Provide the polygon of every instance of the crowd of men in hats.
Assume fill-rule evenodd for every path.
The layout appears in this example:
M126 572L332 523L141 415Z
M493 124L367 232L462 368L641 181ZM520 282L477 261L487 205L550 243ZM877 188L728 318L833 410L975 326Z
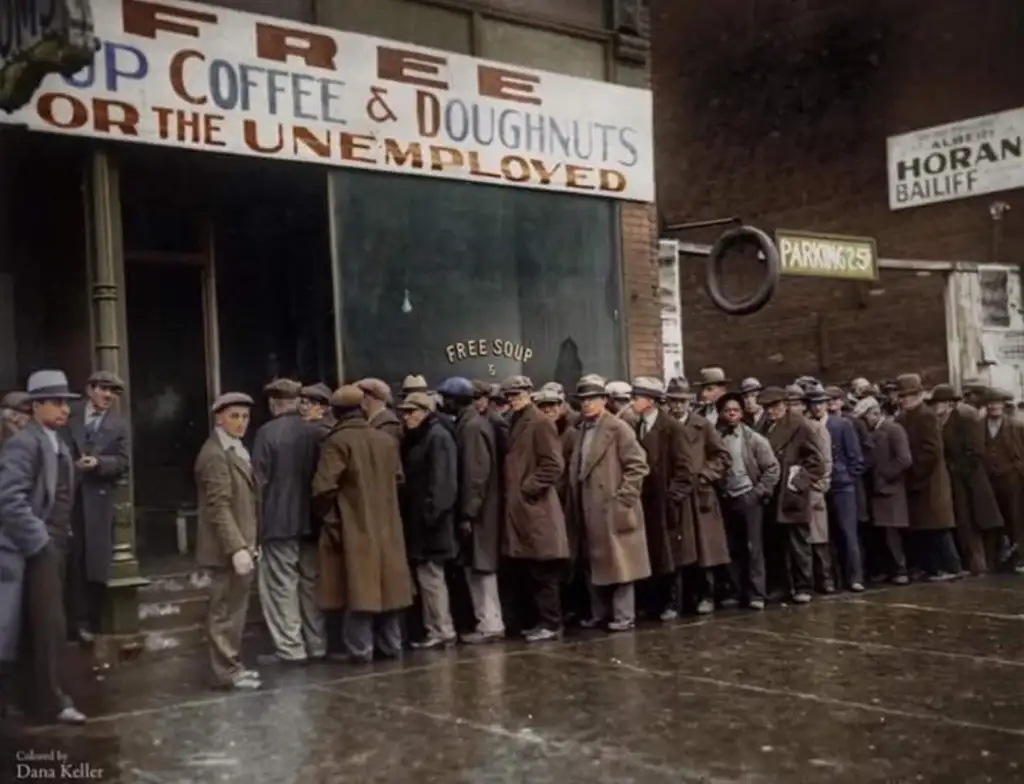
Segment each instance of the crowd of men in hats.
M642 377L628 383L585 374L569 397L561 386L514 375L498 386L454 376L431 390L423 376L408 376L396 400L385 381L369 378L335 390L278 378L263 389L272 417L246 446L253 397L232 391L212 405L214 428L194 463L198 506L197 562L210 573L207 656L214 686L247 691L261 687L260 667L296 665L323 658L359 663L400 656L405 644L424 649L485 644L517 633L533 644L559 639L568 625L627 633L641 616L669 623L685 611L705 615L732 603L758 612L774 597L806 605L816 592L863 591L869 577L902 585L913 579L947 580L1000 567L1024 572L1017 548L1024 537L1024 429L1000 392L971 384L962 399L946 384L926 391L918 375L901 375L887 391L855 378L848 392L805 376L784 389L746 379L734 391L722 368L704 368L698 383ZM0 582L0 654L13 658L20 629L33 704L46 719L84 721L65 693L59 663L65 623L61 595L67 572L88 596L109 570L112 509L101 504L127 469L127 428L107 409L123 384L109 373L90 378L85 409L69 419L67 381L55 370L33 375L25 396L9 401L22 418L4 417L6 442L0 455L0 566L22 579ZM242 636L253 579L274 650L251 666L242 657ZM84 640L93 628L88 606L69 609L70 627Z

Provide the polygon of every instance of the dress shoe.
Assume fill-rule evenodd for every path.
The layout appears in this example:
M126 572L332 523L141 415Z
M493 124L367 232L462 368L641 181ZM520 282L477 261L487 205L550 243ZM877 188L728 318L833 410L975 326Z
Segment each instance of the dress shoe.
M713 601L709 599L703 599L698 604L696 608L696 613L699 615L711 615L715 610L715 605Z
M87 717L72 705L68 705L57 714L56 719L56 723L66 725L78 726L86 723Z
M481 645L501 641L505 636L504 631L487 632L476 630L462 636L462 643L469 645Z
M530 632L525 638L527 643L533 643L555 641L562 638L562 629L539 628Z
M627 620L614 620L608 623L607 628L609 632L618 633L626 632L635 628L635 622L632 618Z
M763 611L765 608L765 602L760 599L751 599L747 605L749 609L756 611Z
M458 639L454 636L447 638L438 637L433 635L429 635L423 640L411 643L413 648L419 650L429 650L441 648L446 648L454 644Z
M663 611L660 615L660 620L663 622L670 622L674 621L678 619L678 612L672 608L668 608Z
M794 594L792 598L794 603L802 605L807 604L811 602L812 598L810 593L801 591Z
M220 685L220 689L231 691L252 691L259 690L262 685L261 679L252 671L245 671L229 683Z
M850 591L854 593L862 593L865 591L865 587L862 583L856 582L850 585Z

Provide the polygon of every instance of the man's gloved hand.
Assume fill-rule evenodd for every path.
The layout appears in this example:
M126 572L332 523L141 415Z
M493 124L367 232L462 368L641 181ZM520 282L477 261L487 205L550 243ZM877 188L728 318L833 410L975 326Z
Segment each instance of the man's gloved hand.
M233 569L237 575L242 576L249 574L254 569L254 562L252 556L247 548L243 548L232 554L231 559Z

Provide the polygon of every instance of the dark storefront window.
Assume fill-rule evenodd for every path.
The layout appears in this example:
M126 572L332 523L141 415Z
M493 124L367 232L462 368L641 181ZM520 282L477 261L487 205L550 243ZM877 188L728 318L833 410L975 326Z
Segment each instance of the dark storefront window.
M623 369L619 315L619 282L613 204L600 199L414 177L347 171L332 175L337 241L345 377L378 376L394 384L411 372L424 373L432 384L452 374L498 381L513 373L527 373L536 384L553 379L571 387L583 371L619 376Z

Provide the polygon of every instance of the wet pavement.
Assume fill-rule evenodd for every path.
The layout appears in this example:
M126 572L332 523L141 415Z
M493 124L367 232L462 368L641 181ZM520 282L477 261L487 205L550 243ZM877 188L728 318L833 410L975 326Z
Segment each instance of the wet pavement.
M265 690L251 694L216 694L205 689L199 653L154 657L107 674L80 689L80 705L94 720L84 728L8 728L0 741L0 781L44 780L199 784L203 782L399 782L406 784L513 782L575 784L690 782L739 783L1024 782L1024 578L994 577L947 584L915 585L823 600L804 608L772 607L761 616L737 611L611 637L590 632L537 648L511 641L494 647L410 654L403 662L360 667L326 664L265 673Z

